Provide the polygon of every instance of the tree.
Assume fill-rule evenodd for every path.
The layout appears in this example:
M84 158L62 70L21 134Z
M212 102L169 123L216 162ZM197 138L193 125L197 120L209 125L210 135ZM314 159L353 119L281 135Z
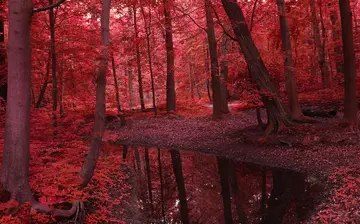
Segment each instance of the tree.
M6 53L4 41L5 41L5 37L4 32L5 32L4 25L4 21L2 16L0 14L0 97L6 100L7 96L7 91L6 72L6 66L7 68L6 61ZM3 7L3 1L0 1L0 11Z
M139 44L139 37L137 23L137 12L135 4L133 4L133 9L134 27L135 37L136 51L136 55L137 67L138 75L139 93L141 108L141 110L145 110L144 98L143 91L142 77L141 66L141 60Z
M340 41L340 32L338 24L338 16L333 3L331 3L329 4L330 10L330 18L332 26L332 40L335 44L334 51L336 66L337 77L338 79L341 75L343 71L342 62L342 53L341 46L338 42Z
M301 109L299 103L296 82L294 75L294 69L295 71L291 50L291 42L288 23L286 16L286 6L284 0L277 0L278 11L279 11L280 26L282 45L282 49L284 53L284 63L285 83L288 101L289 107L292 117L297 118L302 117Z
M165 28L165 43L166 47L167 63L167 68L166 91L166 104L167 112L170 113L174 113L176 110L176 98L175 83L174 79L175 65L174 67L175 60L174 53L173 40L172 23L172 19L170 9L170 5L172 0L164 0L164 6Z
M53 8L52 8L47 11L49 11L50 31L51 45L50 49L51 53L52 75L52 88L53 108L53 126L56 127L57 125L57 120L56 122L57 116L56 116L58 100L57 78L57 64L56 51L55 30L55 22L56 20ZM51 5L53 4L53 0L49 0L49 4Z
M345 93L344 104L344 119L349 122L351 126L357 126L357 109L356 86L356 64L354 48L354 44L352 27L352 14L349 0L339 0L340 12L341 18L342 38L343 46L344 68Z
M9 29L8 33L9 37L8 46L8 65L9 69L8 80L8 99L7 103L4 149L1 173L1 181L3 185L11 194L11 198L21 203L28 201L32 198L32 193L29 184L29 156L30 120L31 94L30 90L31 80L31 58L30 35L30 28L33 6L31 0L22 1L20 0L12 0L8 2L9 16Z
M221 93L222 98L221 102L222 106L222 112L224 113L228 113L230 112L228 106L228 91L227 87L228 75L229 71L228 70L228 61L227 59L223 59L220 64L220 69L221 75L220 79ZM222 37L222 41L221 52L223 57L226 57L228 53L228 44L229 40L228 36L224 33Z
M105 95L106 83L106 74L108 70L109 51L110 41L110 32L109 28L110 12L110 0L102 0L101 23L101 43L102 47L101 54L101 59L100 64L98 69L96 91L96 108L95 121L93 131L92 138L88 154L82 167L81 175L83 179L82 187L86 187L94 173L94 172L99 154L99 151L102 143L102 139L105 129L105 109L106 111L105 103L106 93Z
M253 41L247 25L245 19L243 12L237 3L231 0L222 0L223 6L227 15L231 21L232 27L243 54L248 65L252 80L257 86L261 94L261 98L268 113L268 121L267 128L265 132L266 135L270 134L271 132L281 130L283 127L292 123L289 115L281 103L279 97L279 92L266 67Z
M113 55L111 59L113 75L115 88L116 94L115 92L116 96L117 109L120 114L121 111L121 106L120 101L119 88L117 79L116 74L115 61Z
M209 0L205 0L205 9L207 25L207 29L206 29L208 40L209 50L210 54L211 78L211 84L213 95L213 118L217 119L222 117L222 105L221 100L222 102L221 92L219 72L219 66L217 52L217 47L215 34L213 16L212 17L211 6Z
M152 16L151 15L151 4L149 1L149 21L147 22L145 13L143 5L141 3L141 12L143 16L144 22L144 26L146 34L147 49L147 53L148 57L150 74L151 82L152 96L152 100L154 112L155 115L157 115L156 102L155 88L153 70L153 65L152 61L151 48L150 41Z
M315 48L317 51L318 62L321 70L321 73L324 87L326 88L330 87L330 79L329 72L327 64L325 60L325 49L321 42L319 26L316 9L315 0L310 0L311 19L313 28L313 36L315 44Z

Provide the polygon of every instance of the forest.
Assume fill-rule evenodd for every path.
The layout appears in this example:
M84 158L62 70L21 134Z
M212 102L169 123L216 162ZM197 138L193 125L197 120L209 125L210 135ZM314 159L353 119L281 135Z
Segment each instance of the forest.
M226 223L269 223L358 223L360 219L359 206L360 169L359 96L360 37L358 28L360 4L357 0L103 0L0 0L0 223Z

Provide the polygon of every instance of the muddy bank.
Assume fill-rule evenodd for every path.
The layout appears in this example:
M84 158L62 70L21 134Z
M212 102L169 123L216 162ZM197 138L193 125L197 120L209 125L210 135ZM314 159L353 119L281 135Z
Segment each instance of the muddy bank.
M113 130L108 130L104 140L111 140L117 143L132 146L158 147L163 148L194 151L203 153L219 155L241 161L274 167L287 168L297 171L327 175L332 168L343 166L353 168L360 168L358 161L360 154L357 134L337 128L335 119L324 119L315 124L304 124L297 126L269 139L263 139L263 131L256 127L257 122L252 112L244 112L234 115L230 115L219 121L214 121L209 118L153 118L128 120L126 127L118 127L112 123Z

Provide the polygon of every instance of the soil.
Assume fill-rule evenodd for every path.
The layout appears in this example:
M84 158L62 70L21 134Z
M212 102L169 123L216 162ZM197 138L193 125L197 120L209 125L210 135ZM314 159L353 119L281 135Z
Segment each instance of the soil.
M113 124L111 126L113 130L109 130L104 140L112 140L121 145L155 147L195 151L203 153L219 155L242 161L273 167L286 168L307 173L314 173L327 175L332 168L342 166L353 168L360 168L359 159L360 153L358 144L360 137L358 133L341 127L340 114L333 118L313 118L317 123L298 124L268 138L264 138L264 131L258 127L254 110L249 110L226 116L221 120L215 121L210 118L184 118L180 117L133 119L127 121L127 126L119 127Z

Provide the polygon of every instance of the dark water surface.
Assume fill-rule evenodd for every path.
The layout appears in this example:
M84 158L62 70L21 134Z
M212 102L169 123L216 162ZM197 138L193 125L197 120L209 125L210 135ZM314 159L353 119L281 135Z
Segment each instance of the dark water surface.
M300 223L310 217L314 207L319 201L323 186L319 181L304 174L289 170L277 169L239 162L220 157L185 151L167 150L152 148L148 149L142 148L133 148L123 147L123 159L132 164L128 171L132 177L132 189L133 199L129 204L137 211L133 220L142 220L141 223L202 223L206 224L225 223Z

